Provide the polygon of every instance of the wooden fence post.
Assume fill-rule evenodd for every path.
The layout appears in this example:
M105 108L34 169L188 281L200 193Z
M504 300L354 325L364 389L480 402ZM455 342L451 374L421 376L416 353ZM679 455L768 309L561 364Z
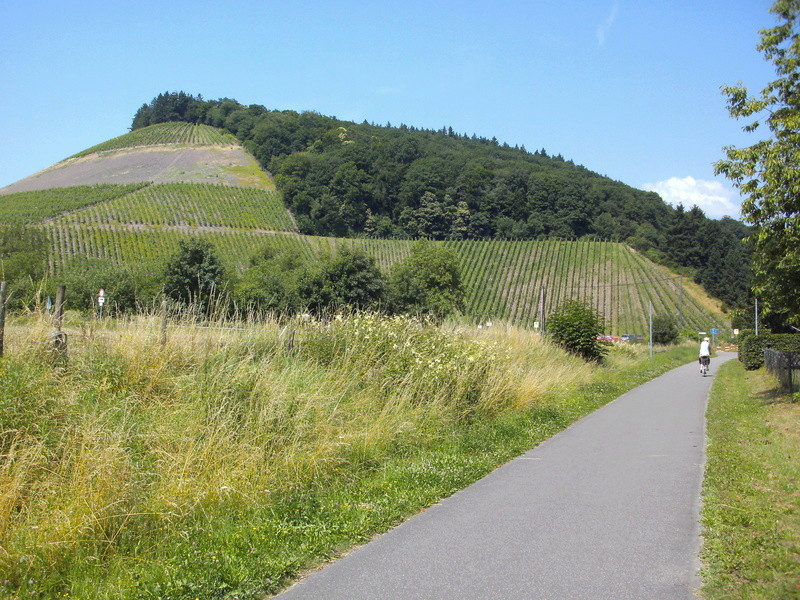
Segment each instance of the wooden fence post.
M66 285L58 285L54 310L54 319L53 323L56 331L61 332L63 316L63 307L66 295Z
M5 316L6 287L6 281L0 281L0 357L2 357L4 352L4 338Z
M168 304L166 299L163 299L161 306L161 314L162 318L161 323L161 338L160 342L162 347L166 346L167 338L167 312Z
M66 296L66 285L59 285L57 289L56 300L54 312L54 320L53 322L55 330L52 334L53 348L53 361L55 366L60 367L65 367L67 360L67 335L61 331L63 318L64 304Z

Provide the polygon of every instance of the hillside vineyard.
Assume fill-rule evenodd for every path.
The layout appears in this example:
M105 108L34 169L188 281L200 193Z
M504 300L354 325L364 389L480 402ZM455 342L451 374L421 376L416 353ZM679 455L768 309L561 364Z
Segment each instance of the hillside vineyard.
M119 185L110 184L119 173L94 170L95 184L14 193L11 185L0 197L0 224L22 221L43 232L49 242L47 273L56 279L82 257L129 267L146 276L163 272L165 262L177 251L179 241L197 236L210 241L230 272L243 273L253 255L268 245L313 260L343 247L358 249L375 258L383 273L410 254L412 239L351 238L302 234L303 227L290 212L268 174L258 169L247 155L239 162L189 165L188 170L167 170L148 161L155 149L178 153L202 147L211 153L241 146L233 134L205 125L174 122L141 128L89 149L56 166L68 181L73 165L104 164L100 159L123 152L129 165L141 167L142 182ZM434 241L453 250L458 257L466 292L465 315L475 324L502 321L530 327L546 325L547 315L565 299L585 300L605 317L609 334L646 333L649 307L656 313L675 315L683 328L706 328L724 322L715 302L696 285L649 259L655 254L638 250L626 244L585 236L579 240L449 239ZM220 184L221 174L241 176L236 185ZM164 182L159 184L146 180L149 168L155 169ZM536 164L545 164L544 156L536 154ZM35 184L37 175L21 181Z

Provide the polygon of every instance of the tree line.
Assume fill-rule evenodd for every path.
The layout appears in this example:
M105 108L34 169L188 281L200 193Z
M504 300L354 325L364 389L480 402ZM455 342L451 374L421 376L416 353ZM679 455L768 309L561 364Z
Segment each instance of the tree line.
M395 264L387 273L381 271L374 258L357 249L343 248L336 252L311 259L283 246L267 243L254 253L242 273L224 266L212 244L200 237L180 241L178 251L157 270L84 257L75 257L56 279L46 275L47 239L38 229L20 225L0 226L0 248L0 280L11 282L8 306L12 309L33 309L44 304L46 298L55 296L56 283L63 283L69 288L66 309L85 311L94 309L99 289L103 288L107 299L107 311L129 312L156 305L164 296L184 305L195 307L201 314L216 311L246 313L271 313L284 316L306 312L320 316L343 310L379 311L391 314L414 314L439 319L464 310L465 293L459 262L453 250L422 240L413 245L409 257ZM16 240L12 251L10 240Z

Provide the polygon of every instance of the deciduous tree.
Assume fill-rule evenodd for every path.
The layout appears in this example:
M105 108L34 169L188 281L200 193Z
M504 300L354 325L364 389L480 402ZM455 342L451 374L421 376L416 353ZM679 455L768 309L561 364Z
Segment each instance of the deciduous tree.
M770 11L779 17L777 26L760 31L761 39L757 47L775 67L777 78L762 89L759 95L751 95L743 84L724 87L729 113L734 118L749 119L743 130L750 132L763 131L768 135L753 145L743 148L725 147L726 159L718 161L715 166L716 172L726 175L744 195L742 210L744 220L753 225L755 292L762 300L763 306L776 312L784 312L791 322L800 322L800 203L800 23L800 0L777 0Z
M441 319L455 312L464 311L464 292L457 256L452 250L425 240L416 243L407 259L396 264L392 270L389 281L389 306L396 312L405 312L431 315Z
M165 293L174 300L185 303L194 303L205 311L213 294L219 294L224 283L224 269L217 256L211 243L198 238L192 238L186 241L180 240L179 245L179 251L168 261L165 271Z
M578 355L588 361L601 361L606 351L606 347L604 342L598 339L603 332L604 326L603 318L595 310L585 303L575 300L569 300L560 305L550 316L547 323L550 332L554 341L569 352Z

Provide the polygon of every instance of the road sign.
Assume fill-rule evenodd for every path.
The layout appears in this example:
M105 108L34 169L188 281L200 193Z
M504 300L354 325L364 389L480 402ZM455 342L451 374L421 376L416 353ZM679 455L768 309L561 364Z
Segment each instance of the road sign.
M719 333L719 329L715 328L713 328L710 330L711 334L715 335Z
M100 289L99 291L98 298L98 302L99 306L103 307L105 300L105 294L104 289Z

